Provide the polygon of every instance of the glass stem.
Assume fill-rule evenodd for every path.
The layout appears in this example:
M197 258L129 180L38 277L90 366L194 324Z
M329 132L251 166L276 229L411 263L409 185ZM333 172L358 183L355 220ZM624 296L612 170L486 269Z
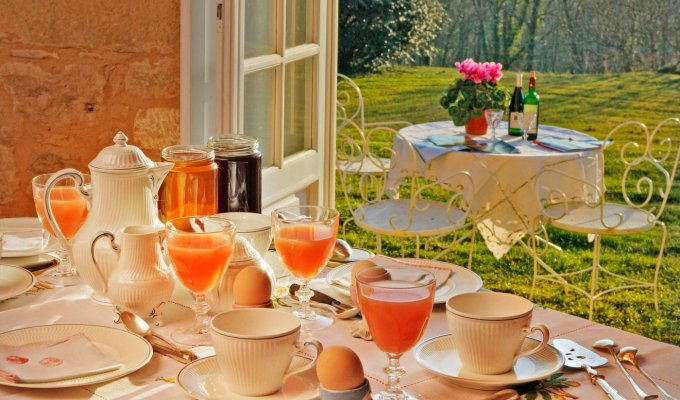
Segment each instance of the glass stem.
M210 308L209 304L205 301L205 293L194 293L195 301L192 307L195 313L194 333L199 334L204 334L208 333L208 327L209 329L207 312L208 312Z
M71 275L75 273L74 269L71 263L72 258L72 248L70 239L63 238L59 238L59 248L56 253L59 259L59 263L55 270L56 274L62 276Z
M295 311L295 315L303 319L308 319L313 320L315 317L315 313L310 307L310 301L314 293L308 286L310 281L304 279L301 283L300 288L296 291L295 295L299 301L299 308Z
M388 366L383 370L387 375L387 384L384 392L385 396L381 396L381 398L390 399L406 399L407 397L400 385L400 377L405 373L405 369L400 364L400 360L401 354L387 353L388 359Z

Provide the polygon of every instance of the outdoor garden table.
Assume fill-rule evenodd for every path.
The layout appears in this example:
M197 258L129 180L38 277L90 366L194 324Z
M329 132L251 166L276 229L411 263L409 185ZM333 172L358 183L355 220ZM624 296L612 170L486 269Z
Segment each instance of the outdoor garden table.
M594 187L602 187L602 170L600 152L596 148L574 152L560 152L537 145L531 142L523 143L521 138L502 134L507 132L507 124L503 121L497 130L498 137L520 150L515 154L503 154L469 151L461 151L451 147L437 146L427 138L436 135L464 135L464 127L456 127L449 120L409 126L400 130L401 136L396 137L393 147L397 155L395 164L388 174L386 184L391 193L396 193L400 180L410 174L408 165L413 165L402 136L413 145L418 154L415 164L417 174L435 180L444 178L455 171L469 171L475 185L470 197L471 217L489 249L497 259L507 253L524 235L535 231L543 214L535 189L535 177L546 168L556 169L565 174L562 182L553 182L571 199L584 199L594 196ZM595 140L591 136L572 130L540 124L538 138L553 138L583 140ZM486 136L472 136L476 140L490 141L490 133Z
M112 306L91 301L92 289L82 284L77 286L27 293L0 303L0 330L4 331L44 324L91 324L124 329L121 325L114 325L112 315ZM671 394L680 397L680 348L538 306L534 313L534 321L546 324L550 328L552 338L569 338L588 347L595 341L606 337L614 340L622 346L631 345L639 349L644 369ZM13 399L60 398L67 399L189 399L173 379L184 365L164 356L155 353L149 364L127 376L110 382L80 387L57 389L28 389L0 386L0 399ZM490 392L463 388L444 378L436 376L421 368L410 351L404 355L402 365L408 370L402 381L406 389L430 399L478 400L488 396ZM351 321L338 321L328 329L313 333L325 346L338 345L350 346L359 356L373 391L377 392L383 387L386 358L373 342L350 337L348 331ZM154 331L167 336L179 321L186 322L192 318L191 311L180 303L189 304L188 292L177 283L174 298L176 302L169 307L166 317L167 325ZM566 371L567 378L580 382L581 387L569 388L570 392L585 400L607 399L598 387L591 384L586 373L579 371ZM422 340L448 333L444 305L436 305ZM634 393L619 371L609 366L598 370L627 398L634 399ZM631 368L630 372L646 391L656 393L649 383L644 380L641 374ZM328 288L323 277L314 280L313 285L347 301L332 289Z

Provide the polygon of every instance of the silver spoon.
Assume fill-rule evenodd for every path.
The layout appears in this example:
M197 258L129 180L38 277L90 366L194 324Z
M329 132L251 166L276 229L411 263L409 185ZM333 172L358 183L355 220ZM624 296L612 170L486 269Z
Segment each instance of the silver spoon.
M632 346L627 346L622 348L621 348L617 356L620 361L627 362L631 364L636 367L638 371L642 373L662 394L667 400L678 400L669 394L656 382L642 369L637 361L636 357L638 349Z
M333 252L333 257L336 258L349 258L352 252L352 248L351 247L345 240L338 238L336 241L335 246Z
M631 385L640 399L647 400L657 399L659 395L649 395L644 392L637 384L632 377L628 372L623 366L619 360L618 355L619 351L618 346L613 340L607 339L597 340L592 346L597 349L606 350L611 354L614 360L623 374L628 380Z
M127 329L132 332L149 339L153 338L165 344L162 346L152 343L154 349L181 362L189 362L198 359L197 355L190 351L181 349L169 342L165 339L153 333L147 322L137 315L128 311L122 311L120 314L121 320Z

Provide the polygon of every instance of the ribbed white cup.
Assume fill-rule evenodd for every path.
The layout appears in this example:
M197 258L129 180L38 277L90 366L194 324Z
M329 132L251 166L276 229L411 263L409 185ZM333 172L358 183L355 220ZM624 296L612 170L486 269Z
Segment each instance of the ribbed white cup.
M316 358L308 365L297 371L288 371L294 353L299 348L300 322L293 314L273 309L259 308L245 308L223 312L212 318L210 331L220 369L225 382L232 392L248 396L262 396L274 393L280 389L285 375L297 373L316 365ZM321 345L314 341L309 343L317 348L317 356L321 351Z
M464 369L481 374L502 374L512 369L518 358L538 352L545 346L549 339L548 329L542 324L531 325L533 306L531 302L519 296L504 293L487 292L465 293L447 300L447 322L453 337L456 349ZM526 336L536 330L541 331L543 336L539 345L520 353L520 350Z

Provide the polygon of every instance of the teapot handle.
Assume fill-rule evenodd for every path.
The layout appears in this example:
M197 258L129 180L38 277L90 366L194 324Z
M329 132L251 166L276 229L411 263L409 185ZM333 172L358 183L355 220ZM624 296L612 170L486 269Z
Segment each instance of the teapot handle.
M108 289L108 283L96 259L95 251L95 247L96 243L100 238L104 237L108 237L110 241L111 248L117 253L121 250L119 245L115 243L115 238L114 234L109 231L99 231L92 240L90 247L91 257L101 283L103 287L103 293L106 294Z
M70 177L78 183L78 190L89 203L90 201L90 196L85 187L85 179L83 175L80 171L71 168L67 168L56 172L49 178L45 185L45 190L43 194L43 205L46 218L52 230L64 249L70 249L67 240L64 236L62 231L56 222L52 209L50 199L50 195L53 188L59 180Z

